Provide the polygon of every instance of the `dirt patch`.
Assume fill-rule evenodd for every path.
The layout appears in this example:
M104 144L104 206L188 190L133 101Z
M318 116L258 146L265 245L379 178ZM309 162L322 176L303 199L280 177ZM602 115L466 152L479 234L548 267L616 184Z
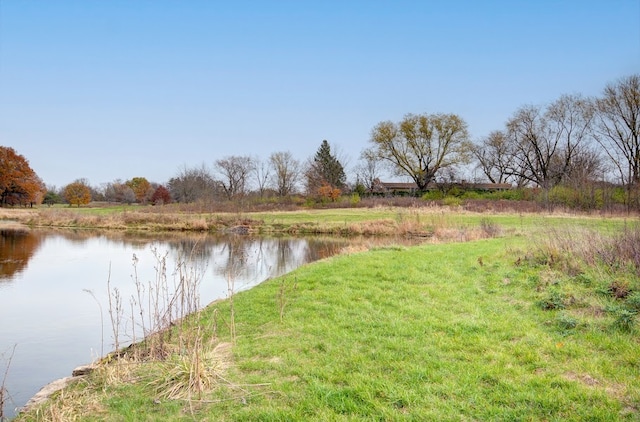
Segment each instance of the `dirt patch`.
M601 384L598 380L587 374L577 374L573 372L568 372L564 374L564 378L568 380L573 381L579 382L584 385L591 386L595 386Z

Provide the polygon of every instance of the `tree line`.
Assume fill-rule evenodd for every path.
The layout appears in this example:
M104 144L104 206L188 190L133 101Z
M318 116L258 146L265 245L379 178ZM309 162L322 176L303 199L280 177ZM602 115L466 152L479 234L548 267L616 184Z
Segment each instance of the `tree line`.
M407 114L399 122L383 121L372 127L369 142L353 171L354 181L348 185L344 162L324 139L315 154L303 163L287 151L274 152L265 160L250 156L228 156L214 161L213 168L184 166L162 186L139 176L127 181L117 180L96 188L81 178L59 190L47 189L23 157L10 148L0 147L0 196L3 205L65 202L78 206L93 200L126 203L161 203L231 200L248 196L287 198L297 193L314 199L334 201L346 192L355 191L361 194L374 193L381 175L387 172L411 179L420 193L435 185L464 179L463 174L475 171L474 181L510 184L518 188L536 188L548 192L561 187L576 190L595 189L606 185L624 187L626 194L625 203L639 205L638 192L640 188L640 75L634 74L609 84L598 98L587 98L579 94L564 95L547 105L525 105L517 109L504 125L475 142L471 141L466 121L457 114Z

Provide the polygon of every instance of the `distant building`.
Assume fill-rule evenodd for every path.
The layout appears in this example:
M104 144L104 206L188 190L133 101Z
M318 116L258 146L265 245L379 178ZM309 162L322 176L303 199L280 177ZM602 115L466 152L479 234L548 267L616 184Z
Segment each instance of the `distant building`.
M417 184L413 182L383 182L376 178L373 185L373 193L388 195L416 195L419 191ZM427 186L427 191L440 189L446 186L447 188L456 187L464 190L487 191L502 191L512 189L512 185L508 183L469 183L462 181L463 182L458 182L443 184L432 182Z

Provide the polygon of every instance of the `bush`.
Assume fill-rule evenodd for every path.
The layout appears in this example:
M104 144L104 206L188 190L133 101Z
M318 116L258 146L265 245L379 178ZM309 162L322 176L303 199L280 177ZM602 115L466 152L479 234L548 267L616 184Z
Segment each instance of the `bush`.
M444 193L438 190L432 190L434 191L429 191L425 192L422 196L422 199L426 201L435 201L442 200L444 197Z
M462 200L460 198L452 196L448 196L443 199L443 205L449 206L452 207L458 207L462 204Z

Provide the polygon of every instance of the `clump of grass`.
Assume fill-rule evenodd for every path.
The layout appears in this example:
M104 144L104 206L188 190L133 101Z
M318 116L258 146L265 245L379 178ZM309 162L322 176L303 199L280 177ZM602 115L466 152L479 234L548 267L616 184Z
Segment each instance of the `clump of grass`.
M494 222L487 218L480 219L480 227L485 236L489 238L497 237L502 234L502 227L498 224Z
M607 290L610 295L616 299L625 299L631 292L630 284L629 281L617 279L611 282Z
M171 400L184 399L202 399L204 394L213 390L221 383L225 381L225 373L230 361L230 345L226 343L220 343L215 348L204 347L199 336L197 342L190 348L181 353L175 353L154 367L148 375L148 385L152 387L158 397Z
M560 329L564 332L569 332L577 328L580 324L579 320L569 314L563 312L559 314L556 318L556 323Z
M627 307L628 305L630 309L637 311L635 312L640 312L640 292L634 292L629 295L626 299Z
M544 310L561 310L566 308L568 304L572 302L573 298L555 289L550 290L546 296L538 301L538 305Z
M605 310L612 315L614 319L612 325L613 328L620 330L624 332L630 332L634 330L636 323L636 319L638 312L632 309L629 309L623 306L610 306Z

